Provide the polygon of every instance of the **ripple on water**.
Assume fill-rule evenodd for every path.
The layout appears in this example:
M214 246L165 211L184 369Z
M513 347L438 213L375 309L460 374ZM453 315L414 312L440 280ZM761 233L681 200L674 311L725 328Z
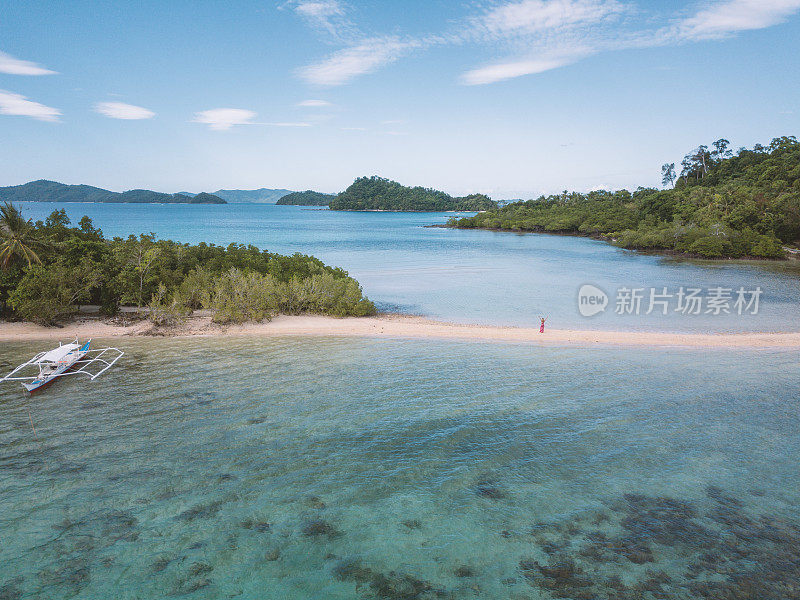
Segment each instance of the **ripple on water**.
M796 358L783 353L669 353L541 349L510 345L354 340L130 340L147 378L129 376L123 363L112 380L94 388L96 400L74 401L76 386L68 383L32 400L4 388L0 393L0 599L47 597L328 598L420 599L441 598L765 599L797 597L800 574L800 497ZM183 384L174 382L171 362L178 356L211 358L201 365L188 364ZM17 359L28 347L2 347L0 357ZM30 431L27 409L37 424L37 437ZM715 372L713 383L696 371Z

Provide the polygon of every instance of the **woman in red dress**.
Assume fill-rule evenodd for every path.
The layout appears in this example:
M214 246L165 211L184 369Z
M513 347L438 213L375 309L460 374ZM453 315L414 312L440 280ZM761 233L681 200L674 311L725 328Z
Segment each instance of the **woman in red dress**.
M547 318L545 317L541 317L540 315L540 323L541 321L540 328L540 333L544 333L545 329L545 322Z

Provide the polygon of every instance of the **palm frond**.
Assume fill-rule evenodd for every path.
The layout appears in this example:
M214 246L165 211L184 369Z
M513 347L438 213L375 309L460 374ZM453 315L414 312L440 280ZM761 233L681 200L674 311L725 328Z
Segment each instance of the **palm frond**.
M29 267L34 263L41 264L41 259L32 247L39 243L35 238L33 225L24 218L20 210L9 202L5 202L0 208L0 268L7 269L15 259L24 260Z

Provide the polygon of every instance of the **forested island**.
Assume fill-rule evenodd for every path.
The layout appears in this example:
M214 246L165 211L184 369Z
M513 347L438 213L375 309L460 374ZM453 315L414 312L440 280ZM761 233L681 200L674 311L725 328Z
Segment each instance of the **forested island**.
M292 192L280 198L276 203L278 205L290 205L313 206L328 206L331 201L335 196L335 194L326 194L310 190L299 192Z
M37 201L42 202L90 202L113 203L172 203L195 204L226 204L225 200L213 194L201 193L191 196L183 194L170 194L141 189L131 190L119 193L88 185L70 185L48 180L39 180L16 186L0 187L0 201L11 202Z
M99 304L104 315L114 315L121 305L141 307L156 325L176 325L194 309L212 310L214 322L225 323L267 320L277 314L311 313L338 316L363 316L375 313L375 306L363 294L359 284L343 270L326 265L315 257L298 254L286 256L263 251L251 245L232 244L226 247L203 243L190 245L143 235L109 239L85 216L73 227L64 210L54 211L46 220L33 223L25 219L18 208L7 202L0 207L0 315L7 319L21 319L50 325L73 315L81 304Z
M767 146L757 145L752 149L741 148L734 155L727 140L722 139L709 146L702 145L684 157L679 177L673 164L662 165L662 182L667 189L639 188L635 191L596 191L588 193L565 192L532 200L515 202L468 218L452 218L447 225L457 228L476 228L525 232L542 232L597 236L624 248L646 251L670 252L706 258L781 258L786 255L782 245L796 245L800 239L800 144L794 136L776 138Z
M358 178L344 191L334 197L329 205L332 210L346 210L361 211L372 210L428 212L451 211L479 211L497 208L497 203L481 193L462 197L454 197L444 192L428 188L404 186L394 181L376 176Z

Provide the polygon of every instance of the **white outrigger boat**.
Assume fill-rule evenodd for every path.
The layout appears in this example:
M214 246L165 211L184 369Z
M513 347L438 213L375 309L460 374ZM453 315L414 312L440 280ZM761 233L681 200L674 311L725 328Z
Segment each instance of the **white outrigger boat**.
M25 389L31 393L48 385L58 378L69 375L85 375L94 380L106 371L125 353L117 348L102 348L90 349L91 339L81 346L76 338L72 343L62 344L52 350L39 353L30 360L17 367L4 377L0 381L20 381ZM25 375L25 371L29 372L38 367L38 374ZM95 369L89 369L91 365L100 366L99 371Z

